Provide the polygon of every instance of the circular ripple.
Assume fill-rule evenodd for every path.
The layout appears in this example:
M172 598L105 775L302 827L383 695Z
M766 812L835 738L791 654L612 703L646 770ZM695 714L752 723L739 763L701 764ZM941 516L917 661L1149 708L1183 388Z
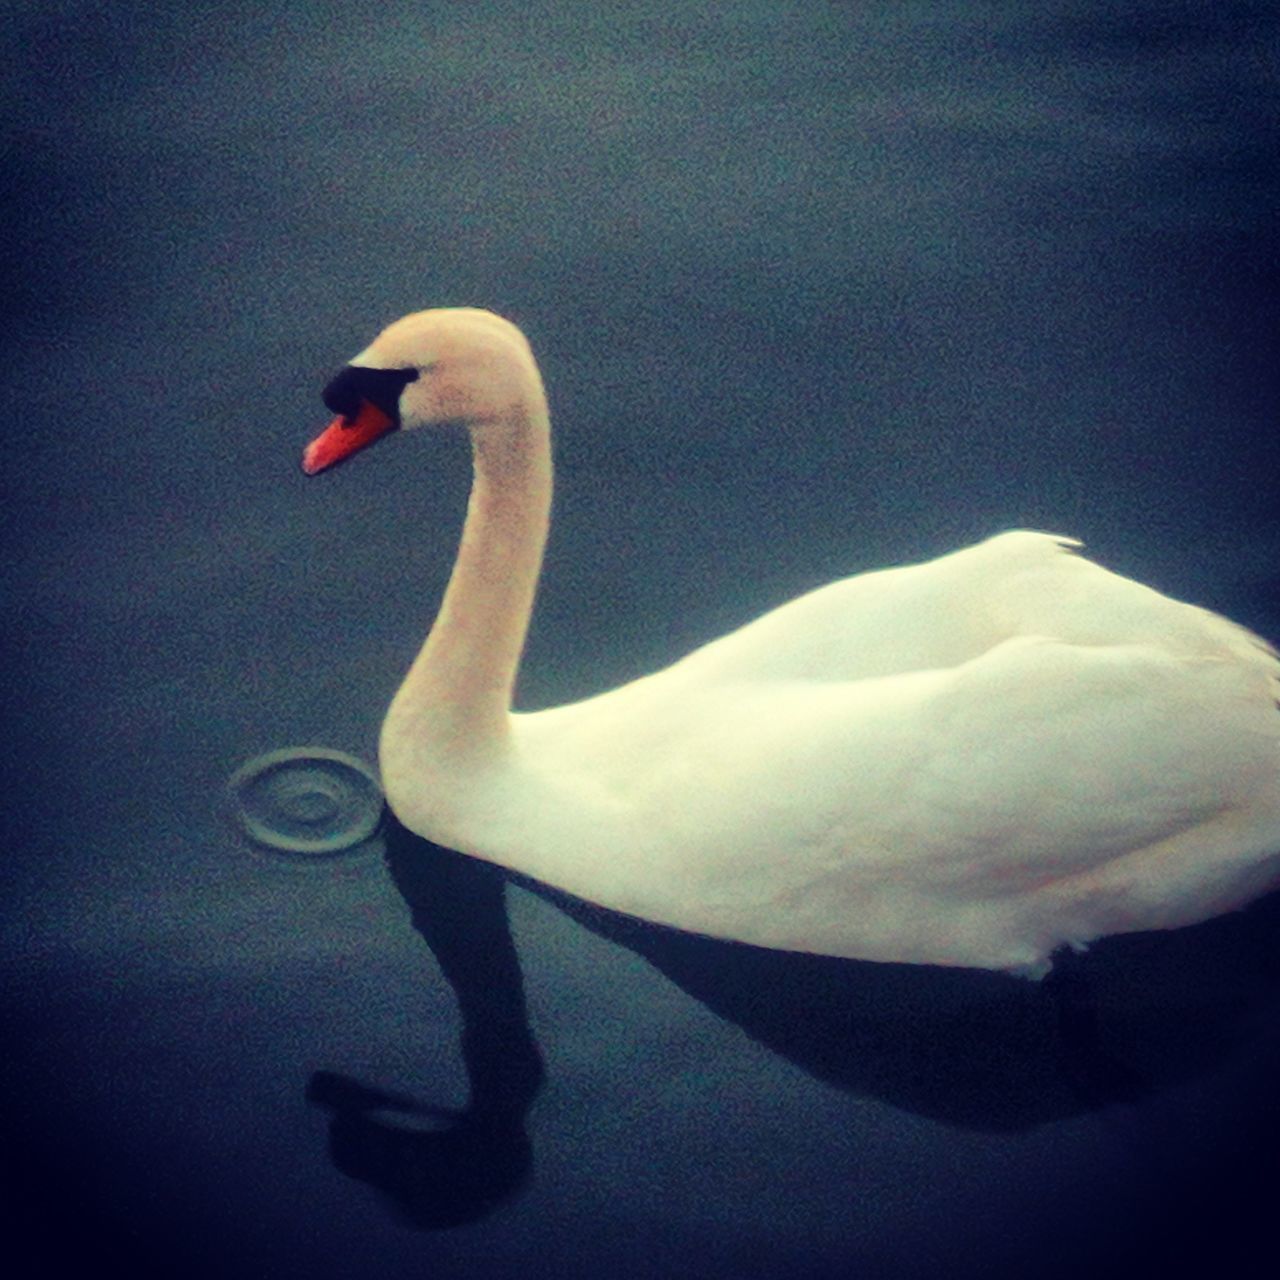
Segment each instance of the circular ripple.
M256 757L237 769L227 785L241 823L252 840L266 847L294 854L325 855L341 853L368 840L378 829L385 801L373 771L357 757L324 748L287 748Z

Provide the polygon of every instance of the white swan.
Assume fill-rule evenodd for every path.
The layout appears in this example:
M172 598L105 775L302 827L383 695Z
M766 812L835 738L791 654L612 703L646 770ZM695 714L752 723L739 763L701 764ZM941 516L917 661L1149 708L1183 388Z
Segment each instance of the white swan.
M386 714L379 751L389 804L407 827L437 842L504 865L608 907L686 929L772 947L868 959L1045 971L1052 950L1108 934L1189 924L1241 905L1280 882L1280 668L1274 651L1237 625L1102 569L1072 551L1072 539L1012 531L924 564L863 574L806 594L654 674L582 702L528 714L512 713L511 698L548 530L552 476L548 408L530 346L516 327L485 310L443 309L412 314L387 327L325 390L336 419L305 451L304 470L318 472L397 426L462 424L473 442L474 484L456 563L435 624Z

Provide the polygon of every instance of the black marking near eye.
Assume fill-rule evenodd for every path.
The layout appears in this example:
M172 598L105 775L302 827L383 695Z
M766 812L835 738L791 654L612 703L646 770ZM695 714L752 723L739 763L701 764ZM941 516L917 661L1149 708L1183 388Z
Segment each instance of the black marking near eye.
M343 417L348 425L354 421L364 400L370 401L399 425L399 398L405 386L419 377L417 368L383 369L347 365L329 382L322 393L323 402L330 411Z

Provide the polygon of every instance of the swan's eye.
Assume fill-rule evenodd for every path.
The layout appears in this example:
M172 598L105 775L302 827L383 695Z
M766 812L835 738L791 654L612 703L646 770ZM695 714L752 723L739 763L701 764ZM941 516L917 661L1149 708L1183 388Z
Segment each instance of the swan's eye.
M322 394L323 402L330 411L349 421L354 420L363 401L370 401L395 422L399 421L399 398L405 386L419 377L417 368L383 369L349 365L344 368L327 384Z

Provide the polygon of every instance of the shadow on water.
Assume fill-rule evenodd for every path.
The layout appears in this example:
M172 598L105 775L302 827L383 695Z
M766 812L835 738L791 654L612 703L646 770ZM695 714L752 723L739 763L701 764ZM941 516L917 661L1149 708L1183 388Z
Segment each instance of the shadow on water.
M987 1131L1016 1131L1166 1090L1211 1070L1248 1039L1249 1022L1280 997L1280 894L1244 911L1184 930L1105 939L1083 955L1063 955L1042 984L986 971L875 963L775 951L697 936L619 915L415 837L387 815L387 861L395 883L458 998L470 1098L463 1111L446 1111L324 1071L313 1076L307 1097L330 1111L330 1153L337 1168L385 1193L405 1223L427 1230L474 1222L519 1193L532 1173L533 1156L524 1121L543 1081L542 1060L527 1018L521 973L506 914L504 885L511 880L551 901L589 930L640 955L684 991L766 1047L833 1087L952 1125Z

